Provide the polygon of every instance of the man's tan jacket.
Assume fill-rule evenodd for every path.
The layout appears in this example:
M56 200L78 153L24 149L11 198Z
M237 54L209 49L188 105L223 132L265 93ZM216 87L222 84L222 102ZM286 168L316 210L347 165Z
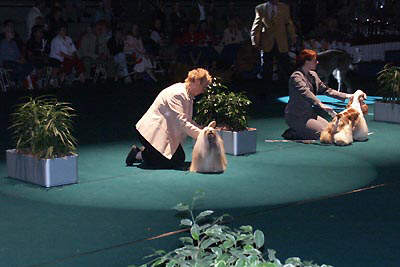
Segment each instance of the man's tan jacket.
M274 45L275 40L276 42L280 53L288 53L289 48L288 37L294 45L296 36L294 27L291 19L289 6L283 3L278 2L276 14L271 14L272 5L268 2L256 6L255 11L255 17L251 31L251 38L252 44L266 52L270 52Z
M136 125L136 128L143 137L156 149L167 158L171 159L178 147L184 140L187 135L191 136L195 140L200 132L198 125L192 121L193 107L193 100L188 94L184 83L177 83L160 92L153 103Z

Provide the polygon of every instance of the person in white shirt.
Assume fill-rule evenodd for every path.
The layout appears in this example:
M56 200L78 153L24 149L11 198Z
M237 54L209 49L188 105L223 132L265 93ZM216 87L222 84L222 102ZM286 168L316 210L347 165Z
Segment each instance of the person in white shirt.
M77 50L71 38L66 35L67 30L65 24L59 27L58 33L53 39L51 43L51 48L49 57L57 60L61 62L62 70L63 74L70 73L74 67L79 76L79 80L83 83L85 82L85 76L84 74L85 70L84 66L82 62L77 55Z
M35 26L37 16L38 17L44 17L42 11L44 11L45 7L45 1L43 0L36 0L34 5L30 10L27 17L26 22L26 26L27 34L26 38L27 40L30 38L31 34L32 27Z

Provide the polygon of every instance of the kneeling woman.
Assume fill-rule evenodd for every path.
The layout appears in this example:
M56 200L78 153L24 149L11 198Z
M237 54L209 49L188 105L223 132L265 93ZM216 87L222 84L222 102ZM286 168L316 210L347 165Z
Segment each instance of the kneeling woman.
M211 81L211 77L206 70L200 68L190 71L184 83L177 83L161 91L151 106L136 125L136 132L140 141L143 145L142 150L133 145L126 159L126 164L129 166L136 162L144 162L148 168L176 168L180 169L184 166L185 154L181 144L187 135L196 139L202 129L192 120L193 106L193 100L195 96L203 93Z
M290 128L282 135L285 139L314 140L319 139L321 131L327 126L328 121L317 114L316 109L321 109L329 114L333 114L333 109L321 102L316 96L318 94L324 94L342 100L352 97L351 94L342 93L330 88L322 82L315 71L316 67L318 63L317 58L317 53L312 50L304 49L297 58L297 70L291 74L289 81L289 101L285 109L285 119Z

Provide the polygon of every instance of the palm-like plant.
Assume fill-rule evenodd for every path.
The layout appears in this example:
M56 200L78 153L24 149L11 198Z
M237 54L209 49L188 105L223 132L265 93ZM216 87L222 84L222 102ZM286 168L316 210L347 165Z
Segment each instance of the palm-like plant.
M247 111L251 101L242 93L229 92L227 86L223 84L219 78L214 78L212 82L208 87L202 98L198 102L196 106L196 112L195 121L202 125L206 125L213 120L217 121L218 126L234 131L241 131L246 129L248 125L248 116Z
M76 140L72 134L73 118L75 116L73 108L69 106L69 103L59 102L55 98L47 96L43 96L35 98L29 97L26 102L17 106L15 112L11 114L11 126L8 128L12 130L12 137L15 142L17 151L33 155L39 158L51 158L60 157L73 154L76 150Z
M380 87L377 93L383 97L383 102L394 103L400 103L400 67L392 65L385 65L383 70L378 73L378 80Z

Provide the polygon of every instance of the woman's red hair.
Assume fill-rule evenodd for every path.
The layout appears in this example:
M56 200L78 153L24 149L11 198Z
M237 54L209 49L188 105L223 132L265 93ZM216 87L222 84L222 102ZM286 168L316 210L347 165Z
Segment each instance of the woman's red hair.
M309 61L317 58L317 52L313 50L309 49L305 49L300 52L300 53L296 58L296 65L297 67L301 67L304 65L305 61Z

